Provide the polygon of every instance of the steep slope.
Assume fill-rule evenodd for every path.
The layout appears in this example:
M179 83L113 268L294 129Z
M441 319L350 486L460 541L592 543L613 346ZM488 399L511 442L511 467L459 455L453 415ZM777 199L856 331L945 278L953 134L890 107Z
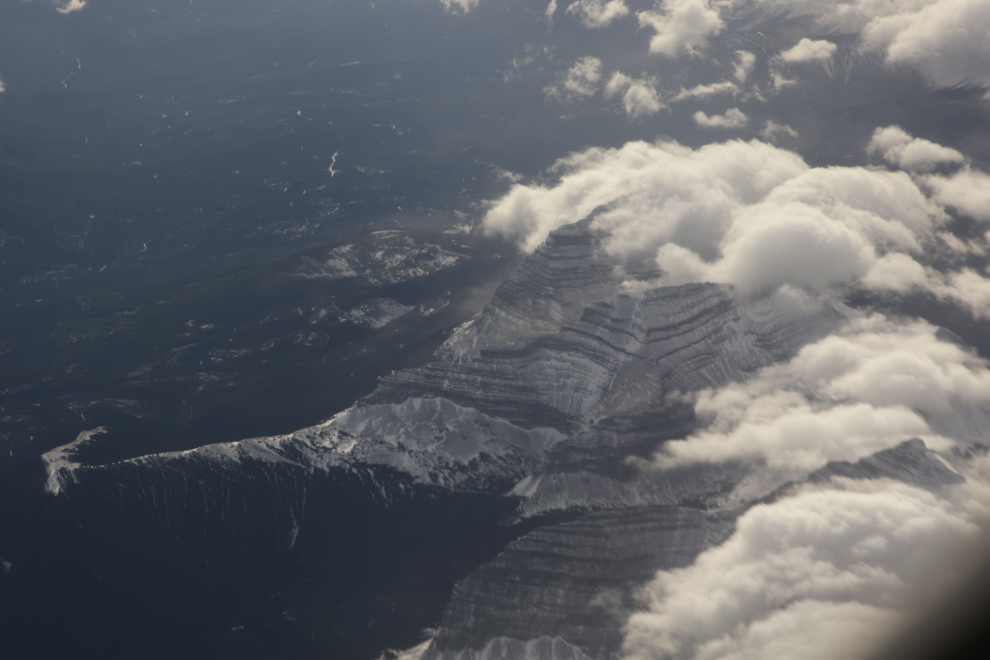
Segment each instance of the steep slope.
M560 653L612 653L618 640L613 624L578 610L606 591L628 600L631 587L661 567L682 565L726 532L725 520L708 514L746 475L747 467L733 463L660 471L636 468L630 458L647 456L667 440L686 436L697 424L687 393L748 378L762 367L790 358L805 344L833 332L854 313L832 300L787 294L743 300L722 284L698 284L625 291L622 282L630 272L602 255L594 232L582 223L558 230L498 291L486 311L454 333L437 362L391 374L368 396L327 422L283 436L264 437L100 465L80 465L74 445L47 454L47 488L65 518L83 529L80 556L100 556L99 568L120 591L154 593L163 585L135 577L155 574L155 557L176 555L183 563L170 572L237 585L244 601L272 607L292 592L314 602L307 614L291 613L300 631L336 611L333 649L367 649L389 629L400 637L436 618L454 583L519 536L552 521L602 510L572 527L547 528L545 537L531 537L502 558L505 570L523 577L500 596L491 572L476 575L477 585L458 592L435 652L495 643L490 653L519 653L518 644ZM544 597L541 584L556 585L544 594L561 605L556 619L504 621L474 628L470 623L503 608L484 600L490 595L511 602ZM561 560L558 573L538 563L545 551ZM383 581L374 558L397 568ZM218 616L216 626L237 621L239 609ZM401 578L401 565L425 579ZM408 613L418 598L424 605L415 617Z
M624 626L630 613L641 607L636 590L660 571L689 566L702 551L725 540L734 531L736 518L755 502L741 508L717 510L674 506L646 506L596 511L577 521L542 527L512 542L494 560L482 566L456 585L435 636L422 660L488 660L500 657L521 660L574 660L619 658ZM808 477L810 482L825 482L834 476L855 479L895 479L935 491L963 480L917 438L854 463L833 462ZM790 484L761 502L771 501L795 486Z
M541 528L510 544L496 559L478 569L456 586L438 632L423 660L458 659L468 649L480 658L497 647L516 648L521 657L546 657L523 651L527 644L537 646L541 638L553 657L562 657L553 651L554 644L572 654L578 651L592 658L618 652L622 642L621 627L635 603L634 590L660 570L689 565L701 550L724 539L733 529L733 517L682 507L645 507L592 513L579 521Z

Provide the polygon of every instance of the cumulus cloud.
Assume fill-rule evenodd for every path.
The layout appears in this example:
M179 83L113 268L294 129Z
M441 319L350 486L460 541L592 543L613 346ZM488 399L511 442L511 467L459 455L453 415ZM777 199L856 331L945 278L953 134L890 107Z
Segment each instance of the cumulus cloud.
M950 86L967 80L990 86L990 0L892 0L888 2L877 2L873 0L848 0L833 2L822 0L758 0L759 5L772 11L793 15L806 15L814 17L822 29L832 32L860 35L862 49L877 49L883 52L888 63L915 65L938 84Z
M661 100L652 80L644 79L634 79L620 72L616 72L610 78L605 87L604 94L606 98L613 98L621 96L625 112L631 117L638 118L653 115L666 107Z
M589 97L597 93L602 76L602 62L597 58L589 56L577 61L557 83L544 89L544 93L549 97L564 101L572 101Z
M697 111L694 116L695 123L699 126L705 128L738 128L744 126L749 122L748 118L742 111L737 108L731 108L721 115L715 115L709 116L705 113L701 111Z
M485 231L519 241L526 250L534 250L552 230L595 214L593 226L604 233L604 249L619 262L655 260L667 284L704 281L730 283L741 296L757 295L787 286L813 292L856 287L897 294L921 291L962 305L978 316L990 317L990 279L971 268L941 273L930 265L947 248L980 254L986 247L976 242L947 241L943 225L948 219L946 205L982 221L990 220L990 176L966 166L950 176L854 167L811 168L794 153L757 140L712 144L693 150L671 142L631 142L618 149L589 149L564 158L552 168L550 183L514 185L504 197L491 203L484 219ZM631 78L617 73L606 86L607 94L622 95L633 86ZM768 124L763 131L786 135L793 129Z
M889 253L877 260L861 280L862 286L877 291L887 291L900 294L921 291L927 292L938 298L955 303L968 310L973 316L990 319L990 280L970 267L956 271L940 272L933 268L924 266L908 255L897 253ZM976 245L962 241L945 233L939 233L939 237L955 251L985 254L985 250Z
M709 37L721 33L725 26L719 11L709 0L662 0L659 11L651 10L638 13L638 19L641 26L652 28L656 33L650 40L650 52L673 58L683 54L698 55L707 45Z
M788 63L794 63L829 60L837 49L836 45L826 40L813 40L806 38L802 38L795 46L779 54L779 58Z
M987 278L970 268L965 268L960 271L945 274L929 272L929 282L926 288L940 297L953 301L970 310L975 315L990 319L990 282Z
M735 53L737 60L734 66L734 76L740 83L745 82L755 65L756 57L752 52L740 50Z
M778 92L785 88L799 85L797 80L785 78L779 71L771 71L771 82L773 91Z
M550 0L547 7L545 11L545 17L552 28L553 22L553 16L555 15L557 8L557 0Z
M774 470L808 473L834 460L855 461L914 437L922 437L931 448L946 448L953 440L982 441L990 414L990 374L986 362L953 343L939 339L936 327L923 322L897 324L878 315L851 321L841 332L806 346L789 362L768 367L748 381L700 393L695 407L698 417L709 422L706 428L685 439L667 443L656 461L663 467L702 462L740 460L755 461Z
M607 26L615 20L629 14L629 9L622 0L578 0L567 7L567 12L576 18L581 24L590 29L603 28Z
M990 177L986 173L968 168L964 169L950 176L930 175L924 178L924 182L932 189L934 198L941 203L955 208L959 213L984 222L990 221Z
M814 17L822 31L859 36L859 48L864 51L877 50L883 53L887 63L915 66L940 86L971 82L990 87L990 0L839 0L755 0L755 4L773 13L797 16L804 15ZM706 48L709 38L725 30L724 14L745 3L738 1L714 2L710 0L662 0L656 9L641 12L637 15L641 26L653 29L656 33L651 39L650 52L673 58L685 55L697 56ZM804 39L778 57L789 62L827 61L837 49L831 41ZM736 68L737 80L745 80L746 65L744 59Z
M2 77L0 77L0 93L2 93L6 91L6 90Z
M623 97L624 109L629 116L637 118L656 114L663 106L654 87L648 81L638 80L628 87Z
M87 6L86 0L66 0L58 3L57 11L63 14L67 14L73 12L81 10Z
M695 151L672 142L649 143L636 140L616 149L591 148L557 161L550 173L558 178L556 185L514 185L507 195L492 204L483 221L487 232L518 240L526 250L534 250L554 228L583 219L601 206L609 209L597 215L596 225L610 234L609 250L618 257L654 254L661 245L673 239L706 256L715 257L717 241L724 232L735 209L756 202L777 185L809 168L797 155L759 142L731 142L707 145Z
M698 85L689 89L682 88L675 96L670 99L670 103L691 100L703 100L722 95L731 95L736 96L739 92L739 88L729 80L717 83L713 83L705 85Z
M906 170L929 171L940 165L947 164L962 164L966 159L960 152L920 138L914 138L898 126L889 126L876 129L866 150L870 153L878 153L889 163Z
M781 136L785 136L789 138L798 138L798 132L788 125L778 123L772 120L768 120L765 124L760 134L763 139L770 141L775 141Z
M899 482L837 480L824 486L808 486L772 504L756 505L739 518L736 532L721 545L704 552L690 567L659 573L642 591L648 609L633 615L627 622L624 652L629 660L682 657L698 660L755 660L766 657L781 660L832 660L868 657L903 620L954 581L971 556L973 543L984 540L983 519L965 499L974 495L961 488L945 498ZM987 498L984 487L977 496L985 507Z
M474 9L478 4L479 0L440 0L445 10L449 13L459 14L463 15L468 13ZM79 0L72 0L72 2L76 2Z
M990 0L936 0L927 2L898 2L900 11L872 19L863 30L863 45L884 48L889 63L904 63L918 66L940 84L952 84L965 81L973 81L990 85Z

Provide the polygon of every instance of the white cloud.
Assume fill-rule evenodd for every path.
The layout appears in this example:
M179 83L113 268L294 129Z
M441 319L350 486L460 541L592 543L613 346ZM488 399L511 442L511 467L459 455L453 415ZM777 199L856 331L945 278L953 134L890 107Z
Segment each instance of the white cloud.
M479 0L440 0L445 10L449 13L459 14L463 15L468 13L477 7ZM73 2L77 2L79 0L72 0Z
M637 118L653 115L666 107L661 100L652 80L644 79L634 79L620 72L615 72L610 78L605 87L604 94L606 98L614 98L621 95L625 111L630 117Z
M578 0L567 7L567 12L581 22L586 28L593 29L606 27L615 20L629 14L629 9L622 0Z
M799 156L759 142L713 144L692 150L671 142L653 144L636 141L617 149L592 148L557 161L551 172L560 178L555 185L515 185L505 197L493 203L484 220L486 231L519 240L528 251L536 248L553 229L586 217L600 205L612 207L598 217L597 224L611 235L609 250L620 257L638 253L652 256L662 244L673 239L709 257L716 255L715 246L738 206L754 203L780 183L808 169Z
M968 80L990 85L990 0L936 0L927 2L899 3L901 11L873 18L863 31L863 45L885 48L888 63L904 63L918 66L939 84L949 85Z
M613 98L621 94L633 84L634 80L629 76L617 71L612 74L608 81L604 90L604 96L607 98Z
M631 142L618 149L589 149L560 160L549 173L557 180L535 185L515 184L503 198L492 202L483 222L486 231L520 241L525 249L534 250L554 228L585 218L597 210L593 226L604 233L604 250L620 263L656 260L666 284L703 281L730 283L741 296L757 295L787 286L820 293L852 286L897 294L924 292L962 305L975 315L990 318L990 279L972 269L938 272L929 264L947 249L981 254L985 247L979 242L947 242L943 225L948 219L946 204L986 221L990 219L990 176L967 167L948 177L855 167L810 168L795 153L755 140L712 144L693 150L671 142ZM632 90L632 78L616 73L605 88L614 97ZM764 132L787 134L786 129L768 124Z
M649 609L632 615L627 623L624 650L627 660L686 657L696 660L850 660L867 657L911 614L950 584L970 558L972 544L985 540L980 517L966 504L962 487L945 499L905 484L885 480L861 482L837 480L825 486L806 486L793 495L770 504L756 505L739 518L735 533L721 545L706 551L689 567L659 574L642 590ZM985 507L985 488L976 496Z
M661 11L646 11L638 13L638 19L641 26L653 28L657 33L650 40L650 52L664 55L673 58L682 54L697 55L707 46L709 37L721 33L725 26L718 9L708 0L661 0Z
M552 28L553 22L553 17L555 14L558 6L557 4L557 0L550 0L550 1L545 11L545 17Z
M774 70L771 74L772 87L774 92L778 92L787 87L796 86L800 83L793 79L787 79L780 73Z
M770 10L795 15L808 15L816 18L820 28L833 32L860 35L862 49L881 49L888 63L915 65L939 85L953 85L967 80L990 86L990 0L842 0L834 2L827 0L757 0L758 4Z
M737 108L731 108L721 115L715 115L709 116L705 113L701 111L697 111L694 115L694 119L697 125L706 128L738 128L744 126L748 123L748 118L742 111Z
M57 9L58 12L65 14L81 10L87 6L86 0L64 0L58 4Z
M867 148L868 153L878 153L888 162L905 170L927 171L944 164L963 164L966 159L960 152L920 138L914 138L898 126L890 126L876 129Z
M914 289L930 289L930 283L928 271L919 263L907 254L895 252L891 252L878 259L863 277L862 282L868 289L906 293Z
M826 60L830 59L837 49L836 45L826 40L813 40L806 38L802 38L795 46L779 54L779 58L786 62L795 63Z
M971 268L964 268L958 271L940 272L930 267L925 267L906 254L888 253L876 261L870 269L861 279L861 284L869 289L903 294L915 291L925 291L938 298L956 303L969 311L973 316L990 319L990 280ZM973 252L979 254L984 252L981 248L941 232L939 237L957 251Z
M955 301L968 309L976 316L990 319L990 280L969 268L943 275L930 273L931 282L928 288L934 293L943 298Z
M624 109L629 116L636 118L653 115L665 106L660 101L656 90L649 81L639 80L630 85L623 97Z
M682 88L675 96L670 99L670 102L676 102L700 99L706 99L721 95L731 95L736 96L739 92L739 88L733 83L729 81L718 82L705 85L698 85L689 89Z
M740 50L735 53L737 61L734 65L734 76L740 83L745 82L755 65L756 59L755 54L747 51Z
M855 602L839 602L805 599L784 606L750 625L703 644L694 656L699 660L762 660L769 657L778 660L848 660L865 656L891 631L900 623L896 613L889 609Z
M791 138L798 138L798 132L788 125L778 123L772 120L768 120L764 126L760 134L765 140L776 141L779 136L785 136Z
M924 181L933 191L933 197L941 203L955 208L959 213L984 222L990 221L990 177L986 173L968 168L965 168L948 177L935 175L926 176Z
M949 444L948 437L963 441L984 441L990 403L990 374L986 362L952 343L938 339L935 327L923 322L897 324L876 316L852 321L842 332L802 348L791 361L765 368L749 381L700 393L695 408L700 419L709 420L707 427L685 439L666 443L656 462L663 467L702 462L754 460L773 469L808 473L834 460L855 461L914 437L924 437L931 447L943 448Z
M1 76L0 78L0 93L2 93L6 91L6 89Z
M598 58L588 56L580 59L569 69L563 78L555 84L544 89L545 94L549 97L565 101L570 101L590 97L597 92L602 76L601 72L602 64Z

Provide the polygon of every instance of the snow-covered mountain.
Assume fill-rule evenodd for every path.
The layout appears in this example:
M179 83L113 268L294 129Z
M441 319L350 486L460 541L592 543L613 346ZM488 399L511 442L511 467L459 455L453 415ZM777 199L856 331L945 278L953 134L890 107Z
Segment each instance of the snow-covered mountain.
M682 499L708 496L706 481L696 475L629 478L619 466L627 455L652 451L665 439L682 436L692 428L692 414L683 394L746 379L760 368L792 357L802 345L827 335L855 313L827 297L798 303L782 294L741 301L724 285L696 284L623 292L624 269L600 254L594 232L584 223L559 229L497 291L493 300L479 316L456 330L440 351L441 361L397 372L383 379L374 392L328 422L287 435L208 446L186 452L133 459L133 465L211 461L236 473L238 465L251 460L321 470L384 466L409 474L416 483L472 492L510 492L527 500L523 515L577 507L589 509L647 503L676 504ZM58 449L48 457L52 492L103 467L78 465L61 461Z
M684 438L702 426L692 403L692 393L752 379L762 368L792 359L802 347L830 335L859 314L833 299L787 293L743 298L724 285L628 286L631 271L640 283L660 276L646 268L637 271L605 256L588 221L560 228L503 283L482 313L454 331L434 362L387 375L374 392L325 423L286 435L251 439L95 466L78 463L76 443L46 454L48 492L81 518L120 508L123 518L101 518L95 527L115 536L126 519L140 520L184 548L237 548L253 557L335 556L349 566L373 546L390 563L406 555L405 545L381 546L382 541L449 546L460 562L455 570L439 555L423 559L423 568L449 596L439 631L424 657L462 660L496 658L607 658L620 652L623 621L639 586L659 570L683 567L731 534L739 513L790 486L773 478L753 485L753 467L735 460L655 470L643 461L672 439ZM961 479L917 440L856 463L833 463L813 474L791 475L790 481L822 480L833 474L853 478L894 478L934 488ZM417 596L377 583L371 566L353 568L353 589L398 602ZM353 528L339 517L351 515L364 521L344 537L333 531ZM410 522L433 536L410 542ZM394 629L398 610L375 614ZM362 524L378 530L362 539Z

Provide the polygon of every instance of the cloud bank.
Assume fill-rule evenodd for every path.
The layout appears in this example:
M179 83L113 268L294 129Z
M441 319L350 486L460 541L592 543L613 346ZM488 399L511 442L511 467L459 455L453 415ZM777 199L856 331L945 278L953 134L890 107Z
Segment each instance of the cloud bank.
M979 455L968 462L955 461L968 480L933 492L897 481L834 479L793 489L771 503L755 505L738 519L737 529L727 541L701 554L690 567L660 573L641 589L646 608L627 619L624 653L628 660L680 657L696 660L851 660L871 657L900 627L935 603L985 556L990 524L990 459ZM808 473L832 461L855 461L914 437L922 437L929 448L944 451L985 441L990 422L990 370L986 361L940 336L937 328L921 321L897 321L876 315L851 320L839 333L804 347L792 360L763 369L751 380L700 393L695 410L708 427L684 440L666 443L656 463L661 467L730 460L756 463L754 474L775 472L776 481L764 477L764 489Z
M646 607L627 621L624 654L632 660L677 657L697 660L830 659L864 657L924 602L943 592L975 539L983 538L990 505L990 461L953 458L953 449L986 442L990 419L990 370L987 363L926 322L856 314L835 334L805 346L792 359L760 370L746 381L695 394L695 413L703 427L687 437L665 443L652 462L659 469L730 462L751 468L729 501L748 501L835 461L857 461L916 437L962 470L982 470L967 482L932 492L899 482L841 480L793 489L771 504L756 505L740 517L736 533L721 545L704 552L691 567L660 573L643 590ZM796 306L859 288L894 295L921 291L966 306L973 314L990 317L990 278L958 256L987 253L987 239L963 240L946 232L954 213L990 223L990 178L956 151L889 126L878 128L863 149L887 167L811 167L795 153L758 140L733 140L692 149L670 141L628 143L619 148L582 150L558 161L541 182L517 184L488 207L483 227L533 250L554 228L586 218L602 234L602 249L619 263L654 262L662 271L660 282L634 283L641 286L706 281L729 283L740 296L773 295ZM605 86L616 97L632 87L633 79L618 73ZM767 122L763 130L770 136L795 136L792 128Z
M859 35L861 49L882 51L888 64L905 64L918 67L938 85L952 85L968 81L990 86L990 0L891 0L887 2L876 2L872 0L853 0L834 2L822 0L757 0L756 5L772 12L796 16L805 15L814 17L821 28L827 31Z
M974 314L990 316L990 280L971 268L941 272L927 264L948 249L943 228L951 210L990 223L990 176L965 164L951 175L856 167L812 168L790 151L756 140L710 144L694 150L671 142L632 142L616 149L589 149L560 160L550 171L554 183L515 184L505 196L491 203L483 222L487 232L518 240L526 250L534 250L553 229L596 213L593 226L605 233L605 250L619 261L655 259L668 285L701 280L729 283L742 295L754 295L787 286L818 293L849 286L901 294L917 290L966 305ZM880 129L868 146L893 162L921 170L935 163L958 163L957 152L909 136L897 127ZM736 121L729 115L699 117L713 125ZM772 125L770 131L788 135L786 127ZM971 246L975 253L986 248L985 241Z
M650 53L672 58L702 56L711 38L726 30L726 22L743 11L754 6L770 14L813 17L822 32L857 36L859 51L881 51L887 64L915 66L938 85L949 86L961 83L974 83L990 87L990 0L839 0L660 0L655 8L637 13L640 26L652 30ZM838 49L831 41L802 38L798 43L778 55L781 60L791 63L829 60ZM596 17L609 15L603 0L579 0L595 6L582 21L592 27ZM738 81L744 81L745 61L735 70Z
M921 437L931 449L946 449L955 441L975 442L984 440L990 419L990 371L986 362L953 343L939 339L937 328L925 322L896 323L878 315L851 321L841 332L804 347L791 361L766 368L750 380L699 394L695 411L708 427L685 439L667 443L657 460L662 468L691 463L737 460L754 461L775 470L798 474L811 472L833 461L856 461L915 437Z
M964 485L944 498L906 484L886 480L868 481L837 480L824 486L804 487L792 496L767 505L757 505L740 517L736 532L726 542L703 553L691 567L658 574L642 591L649 608L628 619L624 649L628 660L681 657L697 660L833 660L869 657L906 616L945 588L966 565L974 543L985 539L986 488Z

